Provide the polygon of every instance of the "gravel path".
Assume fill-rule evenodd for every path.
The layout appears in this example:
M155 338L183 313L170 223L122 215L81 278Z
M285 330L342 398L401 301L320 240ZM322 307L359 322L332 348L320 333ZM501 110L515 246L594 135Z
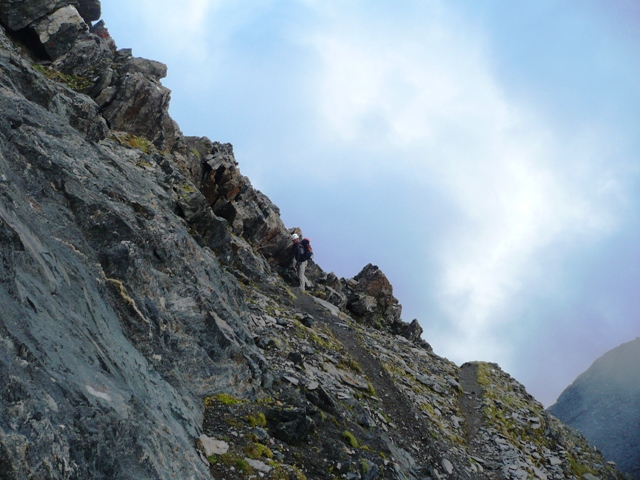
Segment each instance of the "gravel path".
M350 356L358 362L364 374L373 386L376 395L380 400L381 408L389 418L394 431L389 436L394 438L394 443L411 454L418 464L422 465L437 464L441 463L440 455L434 454L437 450L432 444L428 426L423 417L399 390L379 360L364 347L355 330L344 322L331 314L323 307L318 304L309 295L299 295L297 300L302 306L304 311L313 312L314 318L328 327L336 338L343 344Z
M461 409L464 416L467 436L467 441L471 451L471 455L483 466L485 471L477 475L477 480L483 480L487 479L496 480L506 480L501 469L502 463L499 458L496 458L495 449L491 451L487 449L487 432L483 429L482 400L483 389L478 382L478 365L473 363L465 363L460 370L460 382L464 392L460 399Z

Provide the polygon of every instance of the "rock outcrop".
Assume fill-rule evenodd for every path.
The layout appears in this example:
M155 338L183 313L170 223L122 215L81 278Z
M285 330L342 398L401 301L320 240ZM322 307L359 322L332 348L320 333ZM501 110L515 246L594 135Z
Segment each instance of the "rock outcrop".
M393 288L384 273L376 266L369 264L352 279L345 281L348 301L347 308L353 313L372 325L388 322L393 323L400 320L401 308L398 301L393 295Z
M310 294L292 290L296 280L290 268L292 229L283 225L278 208L240 173L231 145L183 135L168 114L169 91L160 84L167 68L158 62L135 58L130 50L119 50L102 22L97 23L101 4L96 0L0 0L0 337L0 479L46 478L201 479L209 478L502 479L622 478L578 436L547 415L519 384L491 364L460 368L430 351L418 322L405 323L388 279L376 266L368 265L353 279L339 279L310 260L308 275L314 285Z
M621 471L628 473L633 479L640 479L640 369L640 337L632 341L621 345L608 352L598 359L568 387L562 393L555 404L548 408L550 412L569 425L577 429L609 459L616 462Z

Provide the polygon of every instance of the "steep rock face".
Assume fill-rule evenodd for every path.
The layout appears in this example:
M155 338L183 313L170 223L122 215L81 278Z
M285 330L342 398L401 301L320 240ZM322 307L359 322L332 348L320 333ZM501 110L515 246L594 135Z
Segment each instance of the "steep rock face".
M53 78L62 79L73 88L94 98L104 118L112 129L123 131L145 138L161 149L172 149L180 136L178 127L168 114L170 91L159 82L166 74L166 66L159 62L133 57L130 50L116 51L115 45L103 23L89 26L88 21L97 20L101 7L97 0L71 1L36 0L28 2L0 1L0 19L7 28L17 33L32 48L34 57L40 57Z
M562 393L555 404L549 407L549 411L560 419L578 430L600 449L607 458L617 463L620 469L636 479L640 479L640 369L640 337L619 346L600 357Z
M248 178L242 175L238 169L231 145L213 144L209 150L201 153L204 157L203 169L201 179L201 190L216 215L226 219L233 233L251 242L252 246L264 256L277 262L282 261L282 255L292 243L287 229L281 219L279 210L264 194L253 188Z
M118 50L103 24L81 26L63 39L67 48L53 61L34 29L43 22L53 24L58 11L74 4L84 21L92 21L100 4L94 0L70 2L0 0L0 227L0 475L3 479L46 478L186 479L190 478L353 479L510 479L621 478L581 438L547 417L520 385L495 366L459 367L435 354L421 338L418 321L407 324L400 319L401 308L385 275L370 264L355 278L342 281L310 260L308 271L314 285L311 295L292 290L296 280L290 268L292 229L285 228L276 206L239 173L231 145L182 135L168 115L168 92L161 87L165 65L133 57L131 50Z
M0 172L0 228L1 256L0 389L3 406L0 410L0 457L4 478L90 478L97 473L107 478L207 478L207 468L194 449L203 410L201 398L224 389L244 395L259 388L264 361L244 326L248 317L236 279L224 272L211 249L199 245L188 229L188 218L181 218L188 191L197 191L168 157L122 147L117 137L94 142L106 134L106 127L91 100L45 78L20 58L0 31ZM222 218L217 229L224 231Z

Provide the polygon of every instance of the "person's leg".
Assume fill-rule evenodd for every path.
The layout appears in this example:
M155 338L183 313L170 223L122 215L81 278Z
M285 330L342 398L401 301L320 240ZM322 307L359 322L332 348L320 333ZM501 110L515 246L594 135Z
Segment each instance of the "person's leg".
M298 268L299 285L302 290L305 290L305 286L307 282L305 275L306 264L307 262L306 261L302 262L301 262Z

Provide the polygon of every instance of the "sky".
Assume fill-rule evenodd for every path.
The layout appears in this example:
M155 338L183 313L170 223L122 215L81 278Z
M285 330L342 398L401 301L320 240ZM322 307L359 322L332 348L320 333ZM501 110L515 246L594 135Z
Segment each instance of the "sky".
M102 0L102 17L119 48L133 48L133 55L167 63L169 73L162 83L173 91L170 112L184 133L232 144L242 173L278 206L287 227L299 226L312 241L317 264L345 279L355 276L368 262L379 266L391 281L407 322L417 317L434 352L459 364L476 360L496 362L547 407L599 355L640 335L640 5L636 0L577 0L522 2L490 0L244 0Z

